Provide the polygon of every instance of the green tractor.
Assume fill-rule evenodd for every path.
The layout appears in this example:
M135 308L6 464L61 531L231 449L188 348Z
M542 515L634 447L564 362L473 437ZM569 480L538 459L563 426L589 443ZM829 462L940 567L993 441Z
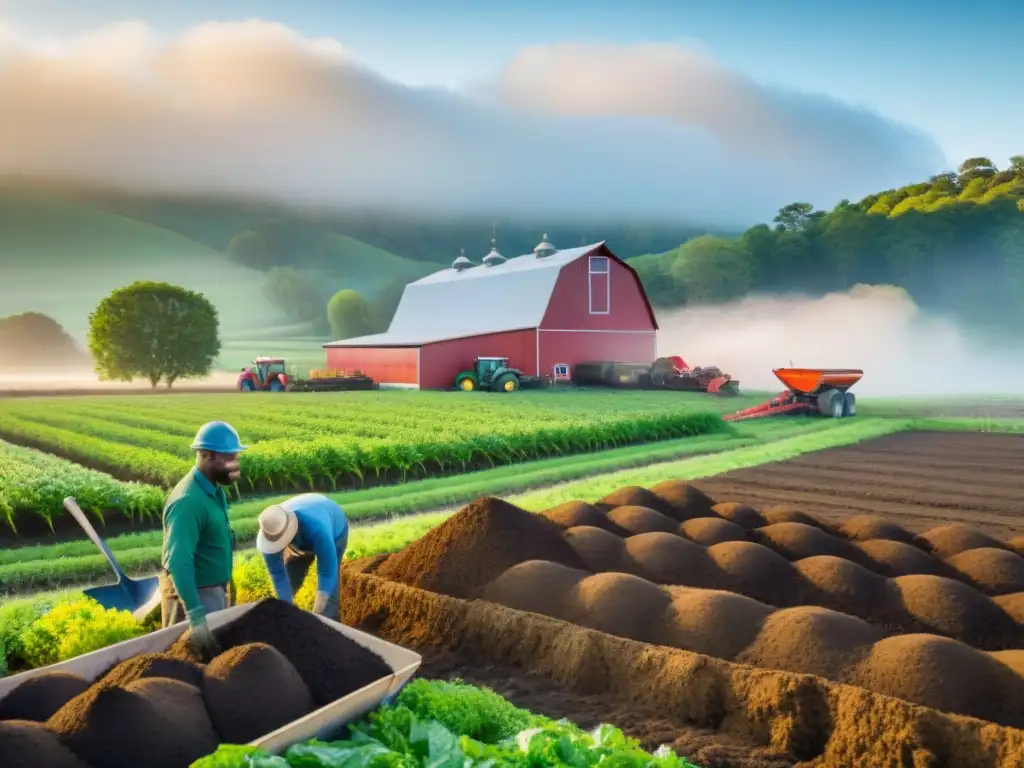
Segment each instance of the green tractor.
M461 372L455 377L455 386L463 391L469 391L480 390L498 392L516 392L524 386L531 386L534 382L533 377L526 377L521 370L509 367L509 357L477 357L474 361L474 369Z

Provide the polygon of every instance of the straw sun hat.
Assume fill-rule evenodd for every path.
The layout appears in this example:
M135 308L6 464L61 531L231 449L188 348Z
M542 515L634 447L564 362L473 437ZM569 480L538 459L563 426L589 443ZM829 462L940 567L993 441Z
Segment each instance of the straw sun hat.
M272 505L265 509L259 516L259 531L256 542L257 550L263 554L274 554L286 548L296 535L298 524L296 515L279 505Z

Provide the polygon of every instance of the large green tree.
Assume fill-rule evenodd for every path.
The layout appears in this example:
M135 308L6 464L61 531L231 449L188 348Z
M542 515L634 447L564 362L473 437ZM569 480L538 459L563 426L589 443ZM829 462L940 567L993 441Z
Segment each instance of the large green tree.
M235 235L230 241L226 249L227 255L234 261L240 264L254 269L263 270L268 268L274 264L274 256L266 239L259 231L250 229Z
M94 358L96 370L102 380L132 381L137 378L147 378L154 388L162 379L169 389L180 378L207 376L221 348L218 314L214 306L201 294L182 287L160 282L140 281L114 291L101 302L89 318L89 348Z
M294 320L300 322L312 322L324 318L323 300L317 280L311 273L297 270L291 267L273 267L267 274L263 290L264 297L274 306L281 310Z
M792 231L799 231L806 228L814 218L814 212L813 205L809 203L798 202L789 204L781 209L773 220L779 230Z
M683 245L671 268L672 275L688 302L709 303L731 300L745 294L751 287L749 254L742 243L713 236L703 236L690 241Z
M372 331L373 323L370 308L365 299L356 291L349 289L338 291L329 301L327 309L328 319L335 338L339 340L368 334Z

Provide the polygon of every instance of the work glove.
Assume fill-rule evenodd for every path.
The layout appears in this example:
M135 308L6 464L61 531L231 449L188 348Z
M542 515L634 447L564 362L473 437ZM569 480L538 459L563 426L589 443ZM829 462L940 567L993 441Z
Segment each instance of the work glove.
M315 596L312 612L316 614L335 621L340 621L340 612L338 602L330 598L327 593L318 591Z
M207 622L204 620L190 628L189 645L192 651L201 659L203 663L207 663L220 653L220 648Z

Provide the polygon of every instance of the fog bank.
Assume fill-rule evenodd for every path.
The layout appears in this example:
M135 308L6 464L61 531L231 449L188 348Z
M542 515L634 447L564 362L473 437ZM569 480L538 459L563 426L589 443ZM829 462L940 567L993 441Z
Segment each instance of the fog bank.
M867 396L909 396L991 394L1024 394L1024 358L1019 350L978 347L952 320L924 313L904 290L896 287L859 285L847 291L828 294L818 298L786 296L752 296L727 305L660 312L659 355L679 354L691 366L715 364L739 380L743 390L783 390L771 369L793 365L797 367L860 368L866 373L853 392Z

